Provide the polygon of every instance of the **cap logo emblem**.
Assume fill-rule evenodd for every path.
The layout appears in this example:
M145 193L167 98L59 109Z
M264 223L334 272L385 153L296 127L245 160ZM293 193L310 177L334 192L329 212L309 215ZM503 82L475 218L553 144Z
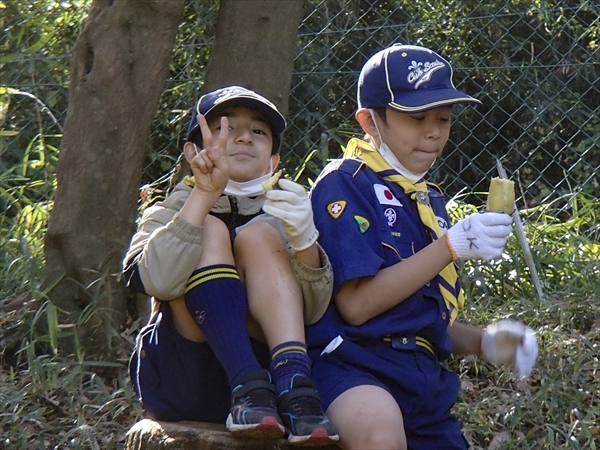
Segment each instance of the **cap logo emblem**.
M218 105L218 104L231 98L243 97L252 98L270 106L272 108L276 110L276 107L270 101L263 97L247 89L239 87L230 87L228 88L223 88L214 102L214 105Z
M432 76L436 71L445 67L444 63L440 61L426 62L417 62L413 60L408 67L409 72L407 78L408 82L414 85L414 89L418 89L420 85L429 81L430 81Z
M242 95L243 96L248 94L248 91L244 89L241 89L237 87L234 87L230 88L226 88L222 89L218 96L218 97L214 102L215 105L224 101L228 99L228 98L235 97Z

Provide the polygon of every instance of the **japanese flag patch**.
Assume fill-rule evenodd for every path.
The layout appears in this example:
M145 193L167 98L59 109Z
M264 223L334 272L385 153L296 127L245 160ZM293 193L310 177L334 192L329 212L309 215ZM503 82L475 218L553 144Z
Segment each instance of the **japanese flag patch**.
M393 205L403 207L399 200L395 197L391 191L387 186L379 184L374 184L373 187L378 200L380 204L385 205Z

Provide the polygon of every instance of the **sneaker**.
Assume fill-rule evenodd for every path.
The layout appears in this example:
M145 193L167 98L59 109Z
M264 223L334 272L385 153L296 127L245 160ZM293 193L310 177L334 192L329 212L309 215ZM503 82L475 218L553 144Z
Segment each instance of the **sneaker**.
M242 378L239 384L232 390L232 406L226 422L227 429L235 435L267 439L276 439L284 436L285 430L276 408L276 391L270 380L270 376L267 371L261 370L252 372Z
M319 446L331 444L340 440L335 428L325 415L323 411L320 397L312 380L306 377L296 375L292 381L292 386L290 390L280 395L277 400L278 410L287 430L289 444L304 446Z

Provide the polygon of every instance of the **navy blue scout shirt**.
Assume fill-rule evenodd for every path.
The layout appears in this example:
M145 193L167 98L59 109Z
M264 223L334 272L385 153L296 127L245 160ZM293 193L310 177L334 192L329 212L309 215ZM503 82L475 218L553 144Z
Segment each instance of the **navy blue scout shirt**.
M382 269L393 265L413 255L431 242L420 220L416 205L397 184L381 178L360 160L345 158L329 164L313 188L311 196L316 227L320 232L319 241L331 260L334 274L334 296L343 282L355 278L374 276ZM351 326L342 319L332 302L322 319L314 325L307 327L307 342L310 348L322 349L338 335L356 342L378 340L387 335L419 336L426 338L434 345L436 353L441 360L447 358L451 351L451 343L447 331L450 314L438 286L437 277L404 301L360 326ZM448 218L443 195L433 187L428 186L430 202L442 230L448 230Z

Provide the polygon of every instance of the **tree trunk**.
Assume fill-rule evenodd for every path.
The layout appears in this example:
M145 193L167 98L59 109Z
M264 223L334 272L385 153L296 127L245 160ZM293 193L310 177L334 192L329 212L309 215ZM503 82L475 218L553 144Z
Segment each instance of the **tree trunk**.
M228 0L221 0L215 38L202 92L206 92L230 84L242 85L267 97L286 115L288 108L288 101L293 71L298 29L303 13L304 0L254 0L250 1Z
M121 260L133 230L137 207L136 203L149 130L164 86L178 25L183 18L184 0L94 0L86 23L73 50L69 91L70 97L57 171L58 186L45 240L46 263L44 285L52 302L67 313L79 313L96 300L108 314L98 316L88 322L88 332L108 318L116 326L122 322L127 296L119 278Z

